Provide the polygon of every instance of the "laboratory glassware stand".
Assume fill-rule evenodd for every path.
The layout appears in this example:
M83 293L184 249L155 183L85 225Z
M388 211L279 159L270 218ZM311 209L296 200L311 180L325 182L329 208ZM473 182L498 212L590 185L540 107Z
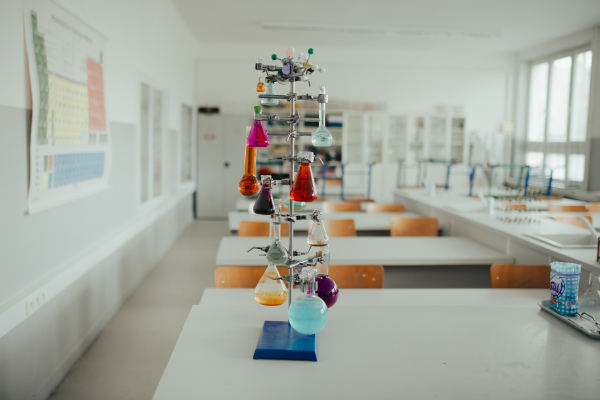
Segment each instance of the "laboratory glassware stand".
M274 53L271 57L272 61L281 61L281 66L263 64L261 59L254 65L259 75L259 83L256 92L267 92L258 96L263 105L276 105L280 99L289 102L289 116L281 116L273 114L263 114L259 108L255 107L254 121L283 121L289 124L288 131L268 131L266 136L286 136L289 143L289 154L271 159L289 163L290 169L289 179L274 180L269 176L263 176L261 191L253 210L259 214L271 215L271 232L279 232L281 222L290 223L288 250L283 249L287 257L283 264L288 268L288 276L267 275L270 265L263 276L271 280L282 280L288 282L287 297L289 309L293 308L293 289L296 284L307 298L316 297L316 269L312 267L329 263L328 240L324 228L320 228L327 241L322 243L311 243L311 230L308 242L311 245L325 246L326 251L319 252L314 256L308 255L310 247L308 252L299 252L294 250L294 233L293 224L298 220L313 219L313 232L316 226L322 227L323 211L314 211L309 214L297 214L294 207L302 201L315 201L317 196L311 169L309 165L315 161L313 152L296 152L296 139L300 136L312 136L315 144L315 133L296 131L300 121L318 122L324 127L325 115L325 104L329 101L324 86L317 97L308 94L300 95L296 92L296 82L310 82L307 77L316 71L325 71L309 61L314 49L309 49L306 60L302 55L295 60L293 56L293 47L286 50L286 57L278 58ZM317 361L316 350L316 333L304 334L295 330L288 321L265 321L253 358L259 358ZM270 188L277 185L290 186L288 213L282 213L279 200L275 200L272 212L257 212L257 205L261 199L266 197L266 205L273 201ZM300 118L296 110L296 101L318 101L320 109L319 118ZM289 84L289 94L277 95L274 89L274 83ZM254 246L250 250L259 249L265 252L269 261L269 251L277 242L270 239L270 245L265 247ZM321 137L323 147L330 145L331 137L328 131L329 139ZM263 73L268 86L265 91L261 86ZM298 195L298 191L306 191L307 197L301 199ZM327 319L327 307L323 301L317 298L325 307L325 324ZM300 167L294 180L293 174L298 163ZM307 194L311 190L311 181L314 194ZM279 233L274 235L279 240Z

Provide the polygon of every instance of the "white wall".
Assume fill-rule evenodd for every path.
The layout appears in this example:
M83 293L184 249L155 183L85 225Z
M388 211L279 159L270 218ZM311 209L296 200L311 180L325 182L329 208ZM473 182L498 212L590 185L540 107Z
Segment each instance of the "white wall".
M178 137L181 121L181 103L195 104L194 94L196 41L169 0L131 0L127 1L59 0L61 4L108 37L104 58L107 117L112 135L113 166L108 190L40 213L25 216L27 201L28 139L32 107L25 52L22 3L18 0L5 0L0 3L0 123L0 297L0 399L45 398L147 273L153 268L192 219L191 194L193 187L178 186ZM139 115L139 86L141 76L166 90L168 105L165 159L165 196L153 210L140 214L136 189ZM25 317L25 298L41 289L46 293L46 304L29 317Z
M430 51L399 53L391 53L373 49L358 49L350 47L322 48L315 47L315 53L310 60L328 70L325 74L316 73L311 76L311 89L304 82L297 85L298 93L317 93L320 86L325 84L331 103L338 99L356 102L384 103L389 112L398 114L409 113L434 114L436 105L463 106L468 119L468 129L484 132L495 131L506 116L507 82L513 71L514 57L510 55L474 54L450 54ZM198 70L197 98L200 105L219 105L223 112L252 114L252 106L256 104L257 98L254 88L257 81L257 72L253 69L257 56L262 56L264 62L269 63L271 53L285 54L285 48L269 45L265 39L264 44L252 46L242 46L208 43L201 43ZM296 45L296 54L307 51L308 46ZM277 89L283 90L283 86L277 84Z

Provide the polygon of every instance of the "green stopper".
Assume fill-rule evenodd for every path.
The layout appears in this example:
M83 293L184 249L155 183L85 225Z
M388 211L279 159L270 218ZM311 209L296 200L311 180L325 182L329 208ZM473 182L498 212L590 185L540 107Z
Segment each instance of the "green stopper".
M261 106L254 106L254 110L255 114L257 114L261 113Z
M282 71L278 71L278 75L283 75Z
M313 48L309 48L308 51L309 54L314 54L314 52Z
M276 60L277 59L277 55L276 54L272 54L271 57L272 60Z

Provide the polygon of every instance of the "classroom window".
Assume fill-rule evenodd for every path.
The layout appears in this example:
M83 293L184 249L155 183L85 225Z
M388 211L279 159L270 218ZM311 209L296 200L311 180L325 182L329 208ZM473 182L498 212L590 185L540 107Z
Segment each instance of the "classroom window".
M164 121L164 93L160 90L151 87L149 84L141 83L140 156L140 200L142 204L147 202L152 199L161 196L163 189L163 155Z
M562 182L567 187L578 188L585 179L587 127L592 54L591 50L579 49L533 63L530 68L529 100L526 142L525 162L535 170L543 171L539 174L547 178L551 172L555 182Z

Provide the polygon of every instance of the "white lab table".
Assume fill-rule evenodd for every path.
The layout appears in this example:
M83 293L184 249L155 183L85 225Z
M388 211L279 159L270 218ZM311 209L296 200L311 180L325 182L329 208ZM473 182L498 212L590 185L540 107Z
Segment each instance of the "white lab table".
M543 217L545 213L540 213L540 223L512 223L499 220L497 215L490 215L478 205L478 201L463 194L450 191L438 190L433 198L426 191L419 189L401 189L394 192L395 201L405 204L407 210L438 219L440 227L446 235L466 237L477 241L495 249L504 252L514 258L516 264L548 264L553 261L571 262L581 264L584 270L600 272L600 263L596 261L597 250L592 248L576 249L565 249L550 245L525 235L525 233L558 234L579 234L585 232L582 228L548 219ZM587 271L582 276L582 281L587 280ZM560 213L566 215L577 215L577 213ZM577 201L563 201L572 204Z
M385 231L389 233L391 224L391 218L395 216L414 217L420 216L415 213L406 212L394 213L375 213L353 212L338 212L334 213L328 213L324 214L324 220L353 219L355 223L355 227L357 231ZM240 221L244 220L248 221L269 222L269 216L253 214L246 212L231 211L228 215L229 229L233 232L238 230ZM294 230L307 231L308 227L308 221L304 220L299 220L294 225ZM299 214L306 214L304 211Z
M495 263L513 263L513 258L468 238L454 237L336 237L330 239L329 247L332 265L363 265L370 264L385 266L384 286L393 288L406 287L490 287L489 266ZM259 256L259 250L248 253L248 249L254 246L268 246L268 237L221 237L216 259L217 266L266 266L266 258ZM309 247L306 243L306 236L294 236L294 248L299 251L307 251ZM287 241L285 237L283 243L287 246Z
M598 361L600 357L600 342L590 338L539 309L537 302L548 297L548 290L437 289L433 290L373 289L341 290L338 302L330 309L328 325L317 336L317 362L251 359L265 320L287 320L287 307L263 307L254 302L252 289L206 289L199 305L192 308L154 395L154 400L189 399L304 399L308 397L339 399L527 399L534 400L599 399Z

